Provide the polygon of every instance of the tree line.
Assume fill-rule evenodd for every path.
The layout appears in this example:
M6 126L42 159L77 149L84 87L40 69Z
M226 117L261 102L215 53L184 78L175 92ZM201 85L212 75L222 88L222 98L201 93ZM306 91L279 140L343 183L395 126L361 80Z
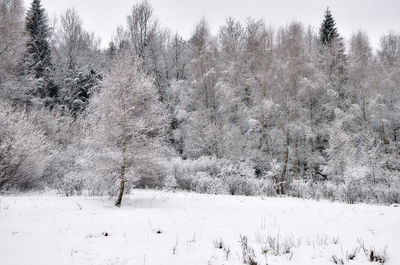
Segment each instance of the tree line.
M20 0L0 0L0 191L53 187L67 195L78 194L84 191L94 195L109 194L117 197L117 205L121 204L123 194L134 188L176 188L200 192L252 195L269 195L286 194L299 197L336 199L354 203L360 201L386 203L400 202L400 33L391 32L382 36L379 49L374 53L366 33L359 31L353 34L346 47L330 10L326 10L318 29L296 22L277 28L270 27L262 20L248 19L244 25L230 16L214 36L204 18L195 26L191 37L186 39L161 26L150 3L144 0L132 6L124 27L119 27L106 49L100 48L100 40L82 27L82 20L72 7L50 24L40 0L33 0L26 13Z

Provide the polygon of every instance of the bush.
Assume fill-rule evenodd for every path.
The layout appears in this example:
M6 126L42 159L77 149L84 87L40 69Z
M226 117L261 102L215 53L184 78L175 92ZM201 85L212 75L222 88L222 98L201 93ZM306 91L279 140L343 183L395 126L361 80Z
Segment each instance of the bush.
M256 179L255 178L255 172L254 167L250 163L246 162L226 163L222 165L220 174L217 176L223 180L228 189L229 194L234 195L240 195L251 196L258 195L262 193L262 182Z
M135 164L141 165L132 169L132 172L127 172L127 179L132 179L132 187L141 188L159 188L163 187L165 179L165 168L162 164L157 162L153 160L143 160L141 161L135 161L134 165Z
M287 193L290 196L301 198L314 199L318 200L322 198L327 199L334 199L336 196L336 189L331 183L327 182L316 181L300 179L295 179L290 182L288 186Z
M332 201L337 200L338 195L337 192L337 186L330 182L324 182L323 181L322 186L321 194L323 198L327 199Z
M360 185L359 181L353 180L352 180L340 187L340 192L343 200L348 203L351 204L355 204L355 203L364 201L366 197L364 191L363 193L362 185Z
M301 179L293 179L288 186L287 193L290 196L300 198L306 198L310 197L310 189L309 185L305 180Z
M382 186L376 189L375 190L376 196L378 201L381 203L391 205L389 204L400 203L400 186L399 184L395 184L389 187Z
M227 194L227 187L220 179L211 177L208 173L204 172L199 172L194 175L187 175L179 176L176 180L178 187L185 190L193 191L201 193L216 194Z
M15 189L26 190L42 186L42 175L51 156L51 146L46 137L44 132L35 124L34 120L35 112L32 110L29 116L26 112L14 108L7 104L0 102L0 191Z
M75 172L69 172L61 181L61 182L58 186L59 191L65 194L66 196L81 195L85 186L84 180L82 176L78 175L80 174Z
M270 182L255 178L255 171L253 166L246 162L234 162L224 159L217 159L214 157L203 157L196 160L187 160L175 159L172 163L169 175L174 177L176 181L176 187L180 189L194 191L202 193L219 194L225 194L253 196L266 193L270 194L274 194L273 188Z
M234 195L241 195L250 196L261 195L262 193L262 182L263 181L252 178L245 178L241 176L237 175L235 176L230 176L226 178L224 178L224 182L228 189L229 194Z
M273 180L271 179L262 179L258 181L261 183L261 189L260 193L263 195L271 197L277 196L277 186Z

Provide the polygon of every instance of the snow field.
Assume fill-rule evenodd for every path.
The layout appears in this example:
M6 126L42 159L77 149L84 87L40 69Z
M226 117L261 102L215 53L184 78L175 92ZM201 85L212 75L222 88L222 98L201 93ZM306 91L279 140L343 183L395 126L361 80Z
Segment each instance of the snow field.
M113 201L106 197L64 197L50 193L0 197L0 254L2 258L2 265L61 265L80 264L128 265L211 264L241 264L245 262L256 264L291 264L302 265L343 263L348 264L371 264L369 260L370 250L386 258L385 264L400 265L400 208L360 204L356 205L289 198L269 198L195 194L191 193L135 190L132 195L125 197L121 208L113 207ZM241 246L247 238L247 249ZM356 256L350 259L352 252Z

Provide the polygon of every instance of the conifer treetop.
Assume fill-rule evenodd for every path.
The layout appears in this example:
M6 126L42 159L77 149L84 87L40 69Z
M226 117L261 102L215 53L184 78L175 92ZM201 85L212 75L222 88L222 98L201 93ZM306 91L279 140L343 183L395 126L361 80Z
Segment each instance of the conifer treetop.
M48 34L47 17L45 11L45 10L42 6L40 0L33 0L30 8L28 9L26 17L26 30L29 34L31 36L41 36L42 38L46 38Z
M31 5L27 12L25 22L25 30L28 38L25 59L26 64L29 70L29 72L33 73L35 78L43 78L46 74L46 68L51 67L50 46L48 40L49 34L49 30L47 16L45 10L42 6L40 0L33 0Z
M333 39L339 37L338 31L336 27L336 23L333 17L329 8L330 7L327 7L323 21L320 28L320 40L323 45L330 45Z

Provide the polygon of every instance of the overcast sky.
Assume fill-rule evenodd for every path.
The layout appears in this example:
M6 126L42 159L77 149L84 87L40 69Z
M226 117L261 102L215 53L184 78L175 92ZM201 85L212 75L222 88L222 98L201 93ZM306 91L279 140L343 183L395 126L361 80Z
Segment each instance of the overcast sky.
M209 24L213 33L218 31L219 26L223 25L227 17L231 16L243 22L249 17L258 19L263 18L267 24L277 27L282 25L286 25L293 20L299 21L307 25L311 25L318 28L323 18L323 13L328 5L331 9L341 35L347 40L352 33L360 29L368 33L373 47L378 48L380 36L392 30L400 33L400 0L395 0L151 0L155 13L162 25L173 31L177 31L186 38L190 36L196 23L204 16ZM93 32L102 39L102 46L106 46L113 35L118 25L125 25L131 6L139 0L42 0L42 4L47 11L50 18L57 16L63 12L69 7L74 6L83 19L85 28ZM26 6L30 5L30 0L25 0Z

